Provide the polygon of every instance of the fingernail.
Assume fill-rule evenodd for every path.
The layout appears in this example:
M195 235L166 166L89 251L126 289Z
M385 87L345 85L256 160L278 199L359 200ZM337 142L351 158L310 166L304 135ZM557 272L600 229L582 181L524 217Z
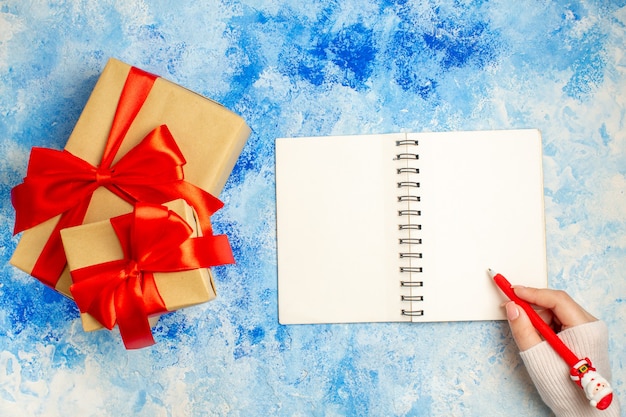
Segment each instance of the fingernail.
M519 316L519 311L517 306L514 302L510 302L505 305L507 318L510 321L516 320Z

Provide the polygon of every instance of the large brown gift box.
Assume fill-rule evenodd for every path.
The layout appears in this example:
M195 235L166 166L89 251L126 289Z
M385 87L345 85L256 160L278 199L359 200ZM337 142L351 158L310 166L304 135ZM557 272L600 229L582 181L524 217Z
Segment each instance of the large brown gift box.
M61 233L70 271L124 258L122 247L109 220L105 220L89 224L63 229ZM168 311L172 311L210 301L216 297L215 286L209 270L204 268L186 271L154 273L155 281L160 295ZM191 237L201 236L202 232L198 227L193 209L181 199L164 204L167 208L179 215L191 226L194 231ZM93 331L104 328L94 317L87 313L80 313L84 331ZM153 323L159 317L153 317Z
M184 167L185 180L216 196L221 192L250 134L250 129L242 118L219 104L162 78L157 78L145 102L136 116L116 156L115 162L135 146L155 127L166 124L187 161ZM100 163L121 93L131 66L115 59L109 59L64 149L95 166ZM30 274L45 244L60 216L58 216L24 231L10 263ZM132 211L132 205L100 186L93 195L83 223L90 223L103 220ZM71 298L69 288L71 280L67 266L55 287L57 291Z

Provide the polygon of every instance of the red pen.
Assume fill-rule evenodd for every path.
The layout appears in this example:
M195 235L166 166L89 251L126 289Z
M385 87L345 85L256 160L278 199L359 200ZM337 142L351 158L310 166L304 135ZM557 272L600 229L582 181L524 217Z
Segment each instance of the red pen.
M489 269L489 273L497 285L508 298L524 310L535 328L546 341L563 359L570 368L570 377L584 392L591 405L600 410L604 410L611 404L613 396L611 388L607 380L598 374L588 358L580 359L568 348L552 329L527 302L518 297L515 293L511 285L505 277Z

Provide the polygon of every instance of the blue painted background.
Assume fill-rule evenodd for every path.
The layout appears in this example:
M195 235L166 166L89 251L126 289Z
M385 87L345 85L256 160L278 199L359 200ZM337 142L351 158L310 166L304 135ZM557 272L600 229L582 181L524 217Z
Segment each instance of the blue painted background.
M0 285L0 414L4 416L439 416L551 415L531 386L505 323L372 324L283 327L277 324L273 139L280 136L534 127L543 131L549 282L552 287L565 289L610 326L614 385L625 405L626 309L626 26L626 1L461 1L358 0L290 2L283 0L164 1L0 0L0 211L2 254ZM112 55L214 99L243 116L254 131L221 197L227 206L213 219L217 229L230 235L238 264L216 269L217 300L162 317L155 330L157 346L138 351L125 351L117 332L83 333L75 305L7 264L18 238L11 235L14 219L9 190L23 179L31 146L62 148L106 61Z

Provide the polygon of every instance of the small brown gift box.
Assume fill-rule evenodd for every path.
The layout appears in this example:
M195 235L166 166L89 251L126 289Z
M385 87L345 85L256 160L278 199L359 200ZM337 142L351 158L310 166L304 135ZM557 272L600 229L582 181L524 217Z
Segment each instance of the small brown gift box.
M166 124L187 161L184 167L185 180L216 196L221 192L251 131L242 118L219 104L162 78L157 78L146 100L133 121L116 156L116 161L134 147L155 127ZM121 92L132 66L111 58L103 71L64 149L95 166L100 163L112 124ZM10 263L30 274L47 240L61 216L56 217L24 231ZM132 206L101 186L94 192L83 223L90 223L106 219L132 211ZM69 290L71 280L67 266L54 289L71 298Z
M115 260L123 259L124 255L119 241L109 221L105 220L97 222L69 228L61 230L61 234L70 270L74 270ZM213 300L216 296L215 286L209 270L204 268L194 270L154 274L156 285L168 311L172 311ZM165 204L168 208L181 216L194 230L192 237L201 236L201 231L198 227L193 209L180 199ZM84 331L93 331L104 328L94 317L87 313L80 313Z

